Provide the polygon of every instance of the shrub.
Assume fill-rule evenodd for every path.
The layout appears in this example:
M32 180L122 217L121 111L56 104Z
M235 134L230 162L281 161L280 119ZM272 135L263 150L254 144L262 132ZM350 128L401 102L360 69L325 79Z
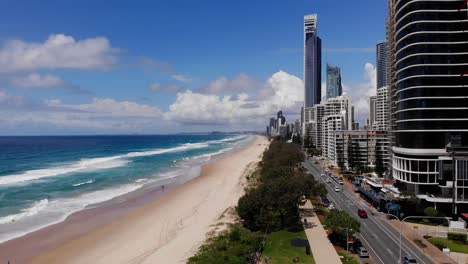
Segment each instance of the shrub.
M446 247L446 243L443 241L439 239L435 238L431 238L429 241L435 246L441 250Z
M418 239L414 240L414 242L421 248L427 248L427 245L420 240Z
M427 216L432 217L436 217L438 215L438 211L434 208L432 207L428 207L424 209L424 214Z
M328 214L329 210L327 208L323 207L320 207L316 209L316 212L317 214L326 216Z
M448 239L451 240L457 241L461 242L466 243L467 238L467 234L463 233L452 232L448 232Z
M234 226L229 229L215 236L210 238L201 246L196 254L188 259L188 264L203 264L207 263L214 264L225 264L230 263L234 264L241 263L245 263L246 257L262 248L263 233L252 232L240 226Z

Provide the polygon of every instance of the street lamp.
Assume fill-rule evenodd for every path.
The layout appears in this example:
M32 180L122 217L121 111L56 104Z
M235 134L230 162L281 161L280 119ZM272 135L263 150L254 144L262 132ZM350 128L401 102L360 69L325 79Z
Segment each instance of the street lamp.
M399 263L401 263L402 255L402 223L407 219L413 218L414 219L444 219L448 221L448 222L450 221L450 217L438 217L420 216L408 216L400 220L396 215L385 213L385 215L394 217L396 219L400 221L399 240Z

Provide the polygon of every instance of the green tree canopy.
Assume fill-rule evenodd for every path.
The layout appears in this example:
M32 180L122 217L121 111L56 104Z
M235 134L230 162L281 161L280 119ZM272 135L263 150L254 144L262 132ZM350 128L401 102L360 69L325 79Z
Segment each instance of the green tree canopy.
M353 234L360 231L360 222L350 215L344 211L333 210L327 215L326 220L326 225L335 233L339 235L345 236L348 231L349 236L350 235L354 235Z

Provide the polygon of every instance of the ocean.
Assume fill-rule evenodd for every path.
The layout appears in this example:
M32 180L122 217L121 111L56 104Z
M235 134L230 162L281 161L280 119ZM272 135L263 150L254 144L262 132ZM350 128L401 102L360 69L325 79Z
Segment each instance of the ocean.
M251 137L247 135L228 135L209 134L205 135L166 135L144 136L49 136L27 137L0 137L0 243L61 221L73 213L139 189L144 186L158 186L180 180L185 181L199 175L201 166L212 158L245 144Z

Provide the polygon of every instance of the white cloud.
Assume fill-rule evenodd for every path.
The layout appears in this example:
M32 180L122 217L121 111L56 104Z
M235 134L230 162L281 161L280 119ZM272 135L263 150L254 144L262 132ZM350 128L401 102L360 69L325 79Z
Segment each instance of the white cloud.
M234 86L233 83L249 85L252 78L248 76L241 76L240 80L230 81L224 78L219 78L212 82L206 87L212 87L202 91L205 92L232 93L229 95L219 95L188 91L177 94L176 101L170 105L170 111L164 114L166 119L178 122L190 124L215 124L264 123L267 118L275 113L279 110L293 114L298 114L303 101L303 81L297 77L280 70L274 74L267 80L258 87L248 87L262 95L253 97L244 92L233 93L236 91L241 91L250 90L243 86Z
M16 96L10 95L5 91L1 89L0 90L0 108L3 109L13 109L20 108L27 104L27 102L25 98L21 96Z
M369 114L369 97L376 94L376 69L374 65L370 63L366 63L364 66L364 82L358 83L343 83L343 90L352 96L353 103L355 107L355 119L362 124L364 124L364 121L368 118Z
M179 74L175 74L171 75L172 78L178 81L183 82L190 82L192 81L190 77L185 75Z
M43 75L36 73L32 73L25 76L18 77L12 78L11 82L14 86L22 88L53 88L64 87L66 84L64 80L59 77L52 75L47 74Z
M56 108L60 108L64 110L68 110L91 113L95 114L101 117L105 116L116 117L147 117L156 118L160 117L162 112L159 108L153 106L138 104L134 102L124 101L117 101L113 99L105 98L94 98L91 103L83 104L65 104L60 100L56 99L52 100L48 100L45 102L46 106Z
M244 92L250 94L257 88L261 87L261 83L256 79L246 74L241 74L231 79L224 77L220 77L210 82L204 87L203 87L197 91L201 93L214 94L235 94Z
M102 37L90 38L76 41L73 37L62 34L51 34L45 42L41 43L31 42L25 42L21 40L11 40L6 42L4 46L0 48L0 72L28 71L32 70L45 69L71 68L72 69L106 69L112 66L116 61L114 54L116 49L112 48L107 38Z
M148 88L151 92L158 93L175 93L184 91L185 89L182 87L174 85L162 85L158 83L153 83L155 84L151 84Z

